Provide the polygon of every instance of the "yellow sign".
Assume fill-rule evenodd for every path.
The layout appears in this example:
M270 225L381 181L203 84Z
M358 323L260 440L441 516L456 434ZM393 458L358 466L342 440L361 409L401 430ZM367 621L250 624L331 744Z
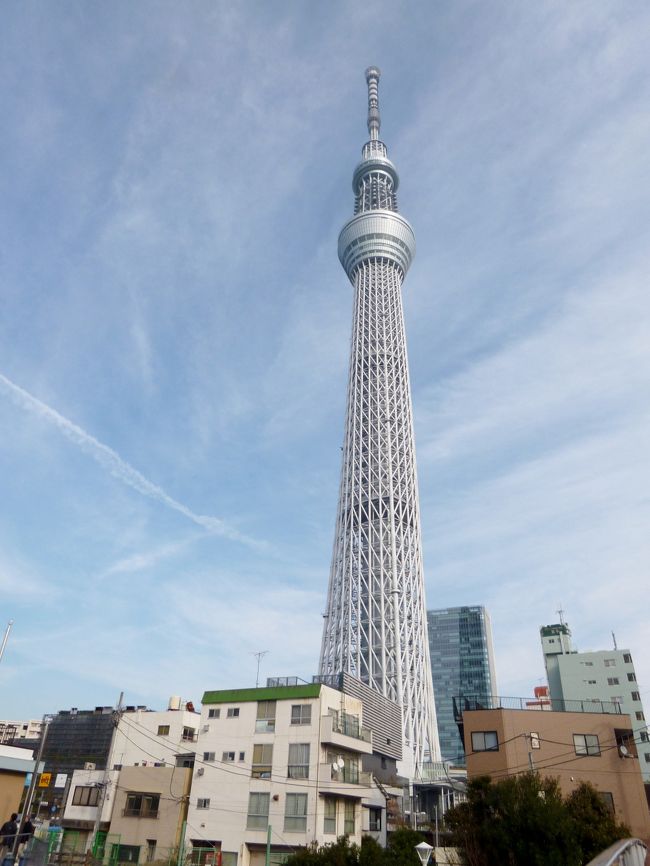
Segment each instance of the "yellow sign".
M49 787L51 782L51 778L52 774L48 772L46 773L41 773L39 780L38 787L43 788Z

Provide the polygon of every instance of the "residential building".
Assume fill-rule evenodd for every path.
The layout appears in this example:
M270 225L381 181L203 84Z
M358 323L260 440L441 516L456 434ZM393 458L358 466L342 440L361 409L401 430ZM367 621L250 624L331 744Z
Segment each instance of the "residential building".
M83 853L90 845L99 809L101 813L98 837L92 851L97 859L106 859L111 863L141 863L163 860L176 862L179 846L183 841L183 823L186 819L192 775L191 767L178 767L173 764L164 766L141 763L112 770L74 770L62 822L64 830L63 850Z
M650 738L641 696L642 690L637 678L630 649L612 649L608 650L580 652L573 648L571 631L566 623L543 626L540 631L551 701L611 701L619 704L623 713L629 715L632 723L641 770L644 780L650 783Z
M198 722L199 717L190 703L183 704L175 697L169 703L179 708L153 712L145 707L127 706L117 711L112 707L97 707L93 710L78 710L60 711L51 720L43 752L45 768L50 775L49 785L39 787L37 808L58 816L68 798L75 770L102 771L119 770L124 766L192 766L195 754Z
M20 745L20 740L37 740L40 736L43 724L42 719L31 719L27 720L0 720L0 744L9 744Z
M202 859L202 851L218 852L222 866L262 866L269 832L274 863L293 850L314 842L325 844L344 834L357 844L366 832L385 842L387 799L402 793L400 788L389 790L390 782L375 782L373 773L363 769L363 759L378 760L377 772L381 772L381 750L394 753L384 756L384 771L395 764L401 749L401 721L398 707L374 692L374 702L384 702L384 719L377 752L373 733L366 725L363 699L321 682L303 683L294 678L270 680L266 687L205 692L203 699L197 759L195 764L188 819L194 861ZM387 735L386 719L395 732ZM377 703L377 719L382 716ZM359 682L360 690L368 688Z
M401 288L415 252L415 239L411 226L397 211L398 174L379 135L380 119L378 96L379 68L367 68L369 141L362 147L362 160L353 173L354 214L339 234L338 255L355 293L345 430L343 438L341 479L319 669L321 676L335 676L342 670L402 707L403 751L400 772L412 780L421 774L422 764L440 759L427 638L427 628L413 421Z
M26 780L28 775L34 771L36 764L32 750L0 744L0 815L4 816L2 822L6 821L12 812L18 812L22 797L25 791ZM43 769L42 762L39 766L39 771Z
M621 712L621 704L610 702L563 702L558 699L553 701L553 711L540 706L528 707L527 700L493 697L488 704L468 701L456 702L456 715L465 746L468 779L485 775L498 779L532 770L557 779L564 794L568 795L582 782L589 782L596 788L618 819L628 824L634 836L646 841L650 838L650 817L637 756L631 718Z
M465 754L454 717L453 706L453 697L464 696L477 698L488 697L497 691L490 617L484 606L463 606L427 611L429 648L439 736L442 758L457 766L464 766Z

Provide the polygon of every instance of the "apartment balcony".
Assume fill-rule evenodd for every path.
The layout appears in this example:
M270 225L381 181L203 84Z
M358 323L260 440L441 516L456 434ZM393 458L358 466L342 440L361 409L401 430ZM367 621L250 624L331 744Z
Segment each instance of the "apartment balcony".
M362 754L372 754L372 733L368 728L364 728L354 721L354 717L347 716L343 718L329 715L321 717L320 743L329 744L350 751Z
M367 795L365 789L369 789L372 784L372 774L355 768L347 767L334 770L332 763L319 764L318 786L319 792L340 796L361 798Z

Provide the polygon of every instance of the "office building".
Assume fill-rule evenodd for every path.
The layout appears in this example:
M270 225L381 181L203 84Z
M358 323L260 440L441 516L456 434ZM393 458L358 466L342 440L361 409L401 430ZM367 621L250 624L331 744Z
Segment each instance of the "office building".
M454 716L452 699L465 696L486 700L497 691L490 617L483 606L464 606L427 611L429 647L439 735L442 758L457 766L465 766L465 754Z

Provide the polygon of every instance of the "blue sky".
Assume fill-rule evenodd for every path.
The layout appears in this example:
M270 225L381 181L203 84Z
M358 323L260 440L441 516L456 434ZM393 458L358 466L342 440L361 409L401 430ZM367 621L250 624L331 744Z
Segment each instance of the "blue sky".
M3 717L37 716L61 708L112 703L123 689L127 702L162 707L171 693L198 701L204 689L255 684L255 651L267 650L261 674L309 676L316 670L336 507L353 295L335 254L338 231L352 212L351 176L365 138L365 66L381 66L382 135L401 175L399 207L415 228L419 251L403 289L416 427L428 607L484 603L492 615L500 693L528 695L544 674L537 630L563 607L580 649L604 649L616 640L633 651L642 690L650 689L647 588L650 559L650 302L650 80L647 50L650 9L641 3L372 2L117 2L15 3L4 6L0 58L3 139L0 166L0 625L16 620L0 673Z

